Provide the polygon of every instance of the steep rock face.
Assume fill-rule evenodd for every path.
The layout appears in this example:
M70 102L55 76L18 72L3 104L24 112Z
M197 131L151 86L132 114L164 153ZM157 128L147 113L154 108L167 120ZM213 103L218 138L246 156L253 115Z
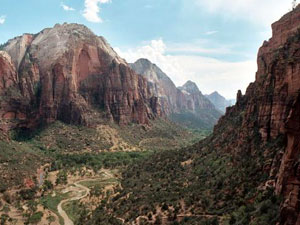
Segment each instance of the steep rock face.
M208 95L204 95L215 105L216 108L225 113L227 107L231 106L232 104L232 102L231 101L226 99L221 95L217 92L214 92Z
M205 96L204 97L194 82L188 81L184 86L177 88L170 78L158 67L146 59L139 59L134 63L129 65L136 73L141 74L147 79L149 84L151 95L158 97L159 104L162 106L163 113L169 116L174 121L188 126L193 125L193 128L212 128L217 121L221 114ZM190 123L194 120L193 124L186 124Z
M10 56L6 52L0 51L0 133L5 133L16 125L17 121L22 121L26 119L26 101L22 97L18 87L18 80L17 73Z
M152 64L149 60L145 59L138 59L135 63L129 64L132 69L137 73L143 75L147 79L151 93L159 98L160 103L163 111L167 114L174 112L179 111L179 107L177 101L178 95L183 94L179 91L178 91L175 85L169 77L158 67L154 64Z
M0 93L1 95L4 94L7 89L17 84L17 74L14 66L11 60L11 58L6 52L0 51Z
M91 125L95 117L95 108L105 112L106 117L121 124L125 124L130 122L147 123L149 119L154 118L155 112L160 114L160 107L155 99L151 94L146 79L132 71L124 60L120 58L103 38L97 36L84 26L76 24L57 24L54 28L46 29L35 35L26 34L9 41L4 49L10 56L18 74L18 84L21 94L27 99L31 106L31 120L35 119L47 123L59 120L70 123Z
M299 134L300 126L300 34L299 30L300 26L300 5L297 8L283 17L277 22L272 25L273 31L273 37L260 48L258 55L258 69L255 82L250 84L244 96L239 90L237 97L237 102L235 106L227 108L226 115L220 119L219 123L214 129L214 141L215 147L230 152L238 159L239 157L264 158L269 158L269 160L265 161L262 169L269 174L269 180L266 185L272 186L277 194L283 196L283 202L281 206L281 219L280 224L290 225L295 224L300 224L300 212L299 208L300 196L300 168L299 164L300 150L300 138Z

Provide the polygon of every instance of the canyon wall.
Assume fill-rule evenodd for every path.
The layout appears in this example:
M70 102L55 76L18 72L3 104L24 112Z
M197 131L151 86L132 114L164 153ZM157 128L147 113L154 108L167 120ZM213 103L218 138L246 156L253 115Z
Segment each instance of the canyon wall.
M42 123L46 124L58 120L68 123L87 125L92 125L97 117L103 117L121 124L127 124L131 122L146 124L152 119L161 115L160 105L155 96L152 96L146 79L132 71L127 63L116 54L103 37L98 37L83 25L73 24L57 25L53 28L48 28L35 35L26 34L8 41L3 49L6 53L2 52L0 72L2 92L11 91L12 87L21 95L24 111L8 103L14 100L6 94L7 101L1 110L0 117L3 123L17 124L12 120L23 119L22 124L29 127ZM0 93L2 97L5 93Z
M269 179L265 186L272 186L277 194L283 196L283 201L281 205L281 219L280 224L290 225L293 224L300 224L300 212L299 207L300 197L299 193L300 189L300 137L299 135L300 127L300 20L300 7L298 7L284 16L277 22L272 25L273 31L273 35L271 39L265 42L259 51L257 61L258 65L258 69L255 82L250 84L244 96L239 90L236 106L227 108L226 115L222 117L214 129L214 147L229 152L236 157L236 161L240 157L245 157L254 158L273 156L269 160L265 161L262 169L269 173Z

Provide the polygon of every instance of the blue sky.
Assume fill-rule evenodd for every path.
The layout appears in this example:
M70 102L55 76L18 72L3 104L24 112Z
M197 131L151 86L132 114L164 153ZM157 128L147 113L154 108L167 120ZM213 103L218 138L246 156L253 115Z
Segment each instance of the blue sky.
M256 68L256 58L257 50L264 40L270 38L271 34L270 24L279 18L291 8L291 1L287 0L63 0L0 0L1 4L0 13L0 44L11 38L26 33L36 33L44 28L53 26L57 23L72 22L85 24L97 34L105 37L121 56L129 62L133 62L140 57L146 57L161 67L174 81L177 85L181 85L188 79L195 81L204 94L216 90L228 98L234 98L238 89L245 90L248 83L254 80Z

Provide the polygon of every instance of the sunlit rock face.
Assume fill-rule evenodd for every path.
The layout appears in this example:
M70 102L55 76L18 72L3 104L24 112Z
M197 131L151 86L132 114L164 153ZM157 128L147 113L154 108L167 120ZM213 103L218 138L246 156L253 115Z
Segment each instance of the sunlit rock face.
M104 39L95 35L86 26L75 24L59 24L52 28L48 28L35 35L27 34L10 40L4 48L6 58L11 58L0 68L4 71L0 76L5 78L5 89L16 83L18 91L27 103L29 108L22 117L27 117L28 124L43 123L50 123L57 120L69 123L91 125L95 118L95 111L100 110L105 117L120 124L126 124L132 122L145 124L161 113L159 102L152 96L145 78L135 73L122 58L120 58ZM7 118L14 117L15 111L3 116ZM3 81L0 85L4 85Z

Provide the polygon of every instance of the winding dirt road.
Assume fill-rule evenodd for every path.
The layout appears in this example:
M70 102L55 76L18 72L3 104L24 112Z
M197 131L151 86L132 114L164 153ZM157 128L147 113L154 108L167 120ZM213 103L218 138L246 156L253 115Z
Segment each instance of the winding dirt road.
M79 200L86 197L90 194L90 189L87 187L80 184L81 182L96 181L104 181L104 183L107 179L114 178L114 176L110 171L106 170L104 170L103 173L105 177L99 178L88 179L80 180L74 183L75 187L80 190L76 190L74 189L76 188L69 187L64 190L65 193L70 192L74 192L76 191L76 196L63 200L58 204L57 208L59 215L63 218L64 222L64 225L74 225L73 221L71 220L67 214L63 209L62 206L67 202L78 200Z

